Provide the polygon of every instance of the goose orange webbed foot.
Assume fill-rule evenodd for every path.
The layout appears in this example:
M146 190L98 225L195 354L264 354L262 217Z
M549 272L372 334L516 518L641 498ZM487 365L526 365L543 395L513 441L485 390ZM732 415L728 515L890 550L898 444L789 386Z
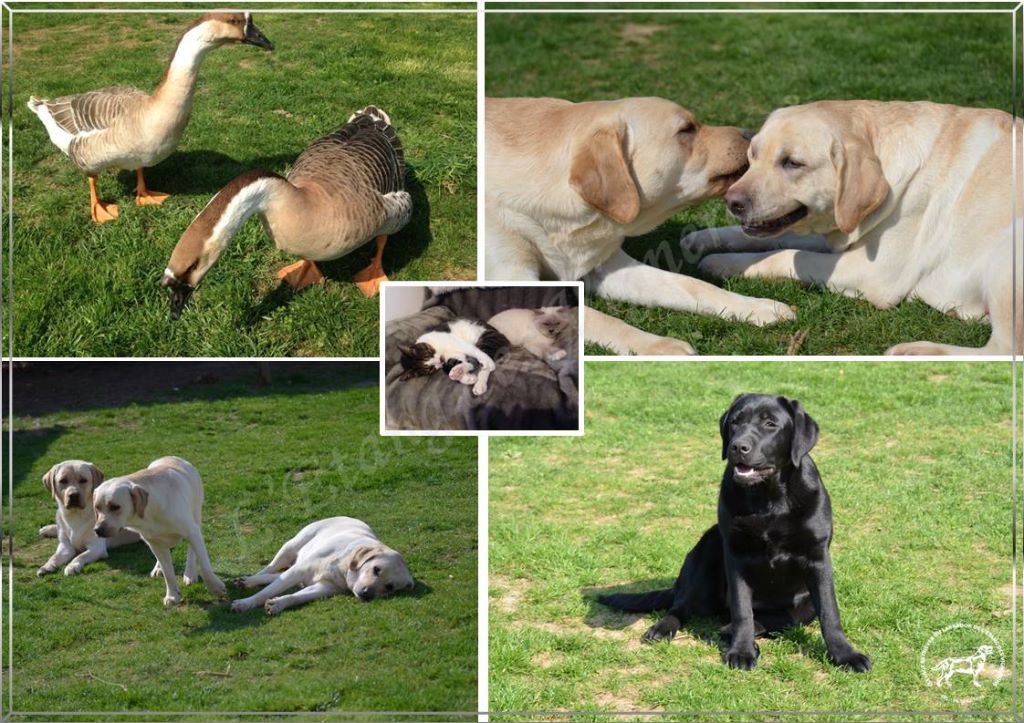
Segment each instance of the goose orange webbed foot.
M297 291L312 285L325 282L325 278L314 262L303 260L284 267L277 272L277 278L285 282Z
M387 236L379 236L376 240L376 252L369 265L355 274L353 278L357 286L364 295L369 298L378 294L380 283L388 280L382 265L382 258Z
M137 176L136 197L136 205L141 206L162 204L168 198L170 194L147 189L144 178L142 169L136 169Z
M101 224L116 220L119 216L119 210L117 204L107 203L97 200L91 204L91 216L93 221L97 224Z

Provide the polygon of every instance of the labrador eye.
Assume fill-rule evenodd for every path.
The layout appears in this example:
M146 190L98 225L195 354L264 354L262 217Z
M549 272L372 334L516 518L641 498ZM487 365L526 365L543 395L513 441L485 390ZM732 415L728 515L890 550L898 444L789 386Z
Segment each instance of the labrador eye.
M764 421L764 425L769 428L775 428L778 426L776 422L774 420L770 419L765 419Z
M61 485L66 485L68 484L68 480L67 479L63 479L59 481L60 486Z
M677 130L677 135L690 135L696 131L696 126L691 122L686 122Z
M110 504L108 509L112 512L116 512L120 510L120 505L114 504Z
M379 566L375 566L373 569L373 573L375 576L379 576L380 572L381 571Z
M785 169L789 170L793 170L803 168L805 164L799 162L795 160L788 156L784 156L780 161L780 165Z

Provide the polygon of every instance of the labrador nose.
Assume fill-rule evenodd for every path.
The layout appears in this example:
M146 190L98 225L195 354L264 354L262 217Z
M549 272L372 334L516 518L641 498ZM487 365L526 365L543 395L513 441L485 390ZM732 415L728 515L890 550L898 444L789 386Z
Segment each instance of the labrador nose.
M106 531L103 527L97 526L94 530L95 534L103 539L107 536Z
M751 201L748 195L741 190L736 190L734 186L725 195L724 199L728 209L732 215L741 219L745 217L749 211L751 205Z
M68 505L76 507L81 506L81 498L80 493L76 492L70 494L68 498Z
M756 131L751 129L742 128L740 131L741 136L746 140L749 141L756 135Z
M361 588L359 598L364 601L369 601L373 599L375 595L372 589L368 586Z
M731 450L734 452L738 452L742 454L747 454L751 451L752 447L749 441L736 441L731 444Z

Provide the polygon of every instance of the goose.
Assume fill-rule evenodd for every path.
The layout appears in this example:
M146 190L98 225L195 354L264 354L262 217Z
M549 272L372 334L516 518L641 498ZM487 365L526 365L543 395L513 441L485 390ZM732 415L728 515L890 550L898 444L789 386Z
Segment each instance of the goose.
M405 164L401 143L388 115L373 105L353 113L345 124L314 142L298 156L286 178L265 169L249 170L227 184L194 219L175 246L160 284L171 289L171 318L177 320L195 288L224 251L233 237L249 217L258 213L277 248L302 260L282 268L276 275L297 290L325 279L314 262L338 259L374 238L377 247L372 262L354 277L362 293L369 298L378 292L379 284L387 279L381 262L387 237L407 225L412 213L412 198L404 189Z
M161 204L169 195L146 188L142 169L157 164L173 152L189 119L198 70L203 57L212 49L231 43L244 43L271 50L274 46L253 23L251 13L209 13L190 25L180 37L160 84L152 95L133 87L117 86L49 100L31 96L27 106L42 122L52 143L68 156L88 177L92 220L98 225L118 218L118 205L101 201L97 192L97 174L106 169L136 170L136 205Z

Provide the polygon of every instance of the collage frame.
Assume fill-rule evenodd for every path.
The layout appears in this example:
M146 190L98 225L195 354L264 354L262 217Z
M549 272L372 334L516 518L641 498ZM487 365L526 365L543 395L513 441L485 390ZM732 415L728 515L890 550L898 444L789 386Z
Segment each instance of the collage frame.
M4 517L4 560L0 567L0 628L5 639L0 720L209 720L279 718L287 720L467 720L552 719L577 720L603 716L618 720L876 720L1021 720L1024 715L1024 628L1021 620L1024 565L1020 552L1024 529L1018 490L1024 471L1024 456L1021 451L1024 366L1020 355L893 358L874 356L624 356L598 356L581 353L579 431L445 432L445 436L477 436L478 590L477 711L137 711L17 711L11 682L17 673L11 654L14 643L14 557L17 553L10 523L15 517L13 453L6 454L6 484L0 485L0 510ZM866 711L797 710L661 710L655 711L559 710L494 711L489 709L489 552L490 526L489 457L491 436L584 436L587 432L584 416L586 366L631 363L663 364L845 362L855 364L878 362L889 364L913 364L933 361L1006 363L1011 372L1011 488L1010 493L1011 531L1012 648L1009 652L1013 707L1006 711L920 710ZM619 14L784 13L1005 13L1013 26L1011 94L1014 119L1024 116L1024 42L1024 2L1000 11L984 0L939 0L933 3L838 0L817 3L794 0L750 4L744 0L668 3L639 0L591 0L519 2L478 0L446 4L470 7L456 9L418 8L419 4L439 5L429 0L369 0L345 4L346 8L296 7L303 3L255 0L219 4L198 0L63 0L54 4L43 0L3 0L0 15L0 48L6 77L0 80L0 92L8 108L0 122L0 157L4 159L6 193L0 192L0 213L8 216L0 231L7 237L1 273L7 342L0 381L7 387L6 432L0 436L8 450L14 449L14 369L15 363L57 361L128 361L119 357L54 357L14 356L13 300L16 293L14 247L14 88L18 80L14 66L15 16L19 13L177 13L187 16L223 5L232 9L246 7L272 13L474 14L476 18L477 128L476 280L465 284L514 286L567 285L559 282L532 284L524 282L503 283L485 279L482 231L485 225L484 190L485 22L488 15L613 13ZM431 436L431 431L385 431L384 366L384 303L379 304L380 342L379 357L305 357L304 362L380 362L379 433L382 437ZM299 357L141 357L133 362L296 361ZM1014 188L1024 166L1024 147L1015 147L1013 158ZM1014 239L1024 237L1024 220L1018 217L1013 224ZM1023 259L1014 258L1014 273L1024 275ZM416 286L421 282L387 282L392 286ZM577 332L583 339L583 319L580 313ZM579 290L582 303L583 282L571 282ZM30 8L36 3L62 7ZM76 8L74 4L107 6Z

